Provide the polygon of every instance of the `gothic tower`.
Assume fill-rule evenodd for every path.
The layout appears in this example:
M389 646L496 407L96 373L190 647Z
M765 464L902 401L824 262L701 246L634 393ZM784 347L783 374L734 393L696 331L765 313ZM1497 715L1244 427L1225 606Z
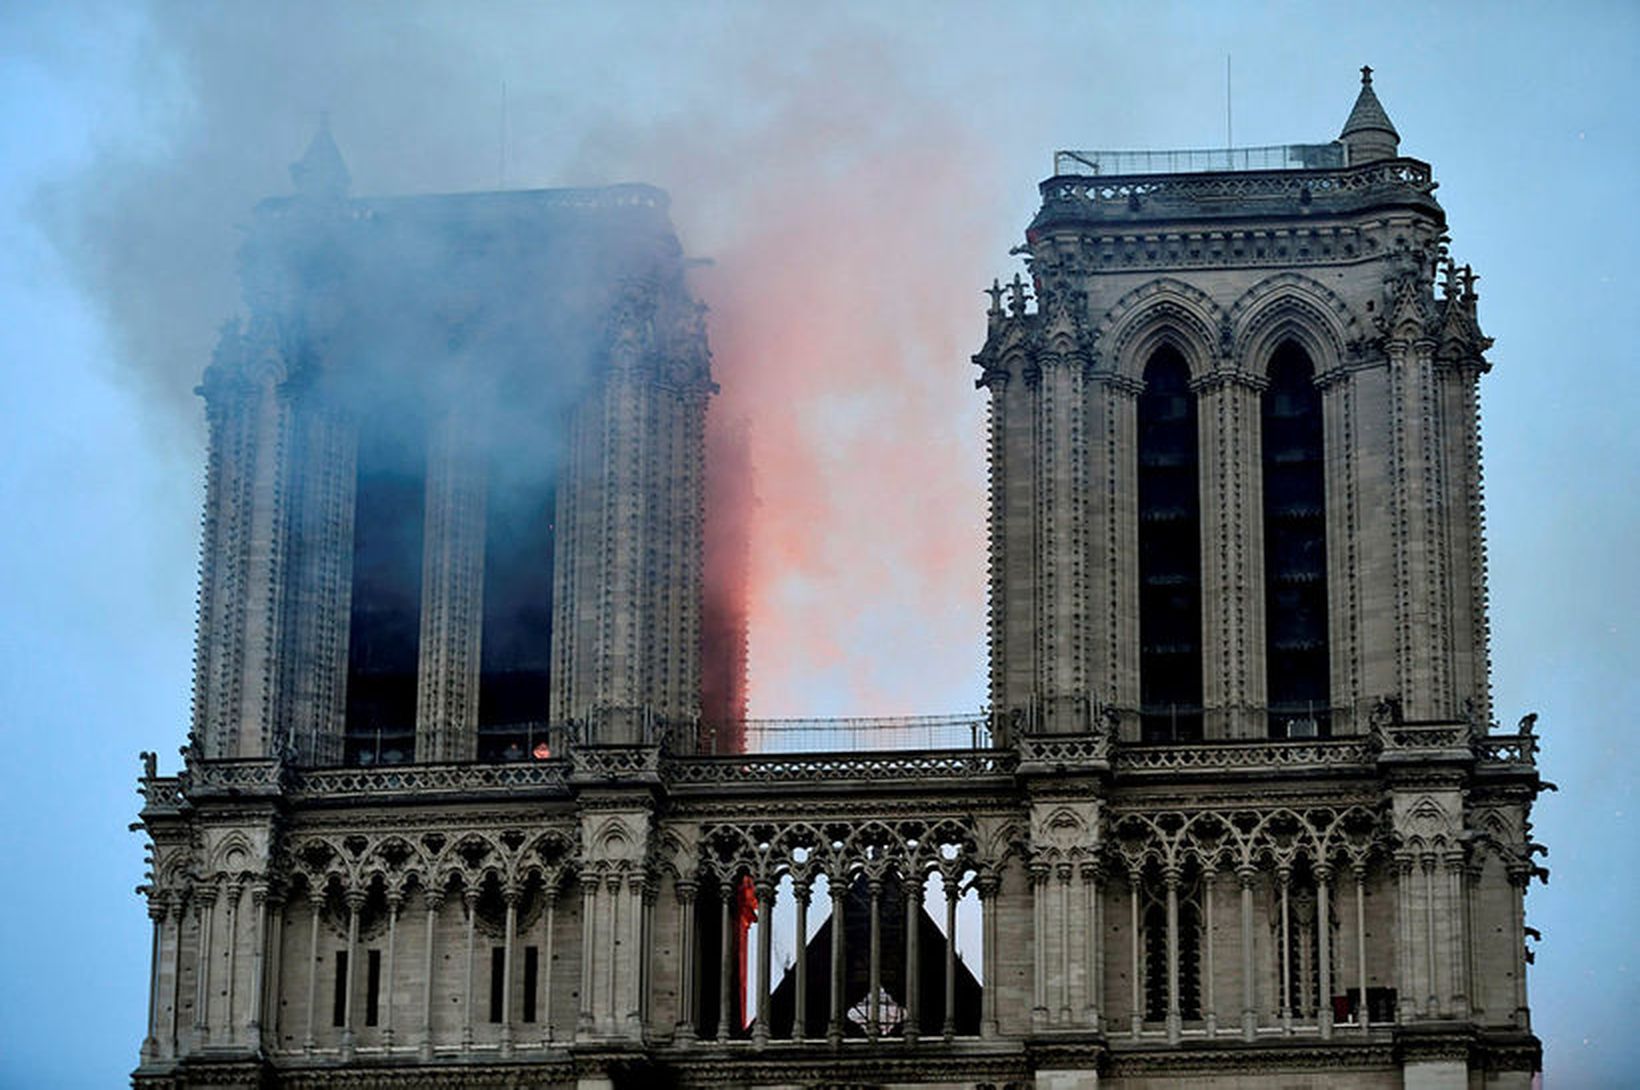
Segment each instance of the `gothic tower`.
M193 735L205 757L254 758L286 754L306 764L457 760L513 754L571 729L608 742L668 726L692 729L699 716L704 419L711 384L701 306L689 296L663 193L644 187L365 200L349 198L347 170L326 129L292 170L298 194L260 205L242 254L249 324L227 328L201 388L210 426Z
M1375 706L1390 700L1406 719L1486 721L1490 713L1477 395L1487 341L1475 326L1475 277L1447 256L1446 224L1428 164L1398 156L1397 134L1371 88L1370 71L1337 143L1203 153L1061 153L1026 241L1037 310L1027 314L1024 284L994 291L981 382L992 394L992 703L1048 732L1084 729L1096 713L1114 718L1129 739L1189 741L1361 734Z
M1447 226L1429 164L1400 155L1399 138L1363 67L1360 93L1339 138L1329 144L1182 152L1060 152L1023 247L1031 278L993 287L979 381L990 400L990 689L998 736L1026 748L1108 730L1116 746L1153 747L1157 764L1220 769L1254 740L1272 741L1240 790L1223 781L1183 806L1109 796L1102 857L1120 871L1133 899L1132 1032L1139 1039L1152 1023L1174 1042L1198 1019L1213 1038L1211 920L1224 876L1240 884L1244 957L1258 958L1258 901L1277 919L1275 1000L1282 1029L1312 1019L1327 1038L1340 1022L1526 1028L1520 899L1531 873L1527 812L1536 776L1521 785L1476 775L1473 756L1491 718L1477 388L1490 342L1476 326L1476 275L1447 256ZM1324 842L1259 858L1224 851L1238 820L1255 829L1287 793L1273 764L1303 753L1289 742L1367 739L1381 771L1362 801L1386 813L1381 857ZM1330 888L1353 872L1361 963L1348 972ZM1405 1066L1405 1086L1462 1084L1461 1063L1443 1075L1438 1058ZM1250 961L1242 1014L1248 1042L1262 1030ZM1374 975L1367 949L1388 939L1398 970ZM1373 920L1373 896L1395 902L1394 914ZM1251 808L1239 819L1220 812L1228 799ZM1340 974L1357 983L1341 1002Z

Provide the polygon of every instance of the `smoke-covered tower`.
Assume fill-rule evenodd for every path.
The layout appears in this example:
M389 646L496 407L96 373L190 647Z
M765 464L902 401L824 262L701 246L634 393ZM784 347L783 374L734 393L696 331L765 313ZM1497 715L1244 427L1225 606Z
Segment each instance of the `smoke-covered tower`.
M702 308L689 294L664 194L644 186L365 200L348 198L346 166L324 130L293 170L298 194L259 206L242 257L249 322L226 330L202 386L210 427L195 700L194 739L207 757L291 756L305 764L456 760L523 752L567 729L612 742L663 727L692 727L699 717L704 424L711 383Z

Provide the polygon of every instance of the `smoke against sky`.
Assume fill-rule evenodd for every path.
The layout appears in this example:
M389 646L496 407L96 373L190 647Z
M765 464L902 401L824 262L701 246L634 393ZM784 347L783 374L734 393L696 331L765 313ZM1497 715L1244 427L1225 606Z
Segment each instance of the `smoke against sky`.
M751 690L753 714L886 713L977 707L982 701L983 607L979 408L965 361L981 323L978 289L1020 217L1013 211L976 215L1007 201L992 172L972 169L993 155L972 117L931 88L907 80L901 36L844 23L795 38L787 25L757 18L735 38L699 41L699 52L646 72L568 73L549 64L509 64L516 42L445 10L407 29L380 9L313 9L311 21L186 8L156 13L150 91L184 98L176 155L129 153L117 177L91 171L48 205L60 235L88 241L80 268L160 412L175 402L178 423L193 427L194 406L180 402L221 318L234 311L231 233L258 197L289 188L279 171L307 139L305 131L326 110L360 194L568 184L644 179L669 188L685 245L714 263L695 277L695 288L711 306L718 398L713 423L746 420L759 504L750 524ZM646 80L676 87L658 109ZM969 322L951 322L954 299L968 302Z
M290 190L287 171L326 110L359 194L424 193L641 181L667 188L686 248L716 263L692 275L711 313L720 420L749 419L759 498L752 555L754 714L941 711L971 707L983 697L981 405L967 359L983 337L983 285L1006 274L1054 147L1201 147L1224 140L1224 56L1234 54L1236 144L1324 140L1338 132L1365 62L1410 154L1431 159L1453 225L1454 254L1482 273L1480 312L1498 370L1483 383L1498 716L1543 712L1545 773L1562 785L1536 812L1555 884L1532 891L1529 918L1547 934L1531 985L1552 1087L1621 1084L1636 1059L1625 1016L1640 998L1629 926L1637 888L1633 755L1622 729L1640 698L1635 659L1635 407L1640 401L1625 271L1640 243L1629 207L1640 158L1633 135L1640 23L1631 5L1591 2L1572 13L1387 3L1320 18L1314 5L917 5L827 7L737 4L450 5L363 3L18 5L0 19L0 355L8 369L0 479L11 532L0 540L0 692L13 770L41 787L11 793L3 850L21 871L70 879L22 884L0 942L0 972L37 985L0 994L0 1085L112 1085L132 1066L141 1030L147 923L129 889L141 879L137 842L127 836L135 751L181 741L185 723L203 414L192 394L221 322L240 310L234 253L255 202ZM105 1021L64 1018L88 1002L87 980Z

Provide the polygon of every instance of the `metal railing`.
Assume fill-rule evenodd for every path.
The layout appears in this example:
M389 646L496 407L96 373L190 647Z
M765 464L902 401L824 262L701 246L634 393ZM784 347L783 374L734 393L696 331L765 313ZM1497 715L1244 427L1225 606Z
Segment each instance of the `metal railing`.
M743 721L744 752L751 753L868 752L907 750L944 750L983 749L991 747L990 716L984 711L970 713L926 716L882 717L761 719Z
M1055 176L1074 175L1104 176L1109 175L1194 173L1237 171L1285 170L1339 168L1347 165L1345 144L1337 141L1331 143L1282 145L1211 149L1127 150L1058 150L1053 157Z

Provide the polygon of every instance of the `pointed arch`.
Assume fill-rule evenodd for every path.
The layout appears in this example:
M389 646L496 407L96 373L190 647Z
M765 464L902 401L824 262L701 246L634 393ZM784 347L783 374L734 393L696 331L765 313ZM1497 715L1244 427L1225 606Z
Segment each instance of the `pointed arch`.
M1107 366L1134 382L1141 381L1144 369L1155 352L1165 346L1174 349L1186 363L1193 381L1211 371L1222 340L1220 331L1226 327L1227 315L1210 296L1195 286L1174 278L1160 277L1131 290L1107 310L1095 329L1094 342L1102 347Z
M1269 362L1278 345L1287 340L1301 345L1314 363L1318 376L1331 373L1346 358L1348 346L1366 335L1360 323L1343 299L1322 283L1302 274L1290 272L1268 277L1244 292L1231 307L1228 316L1234 358L1256 373L1267 374Z

